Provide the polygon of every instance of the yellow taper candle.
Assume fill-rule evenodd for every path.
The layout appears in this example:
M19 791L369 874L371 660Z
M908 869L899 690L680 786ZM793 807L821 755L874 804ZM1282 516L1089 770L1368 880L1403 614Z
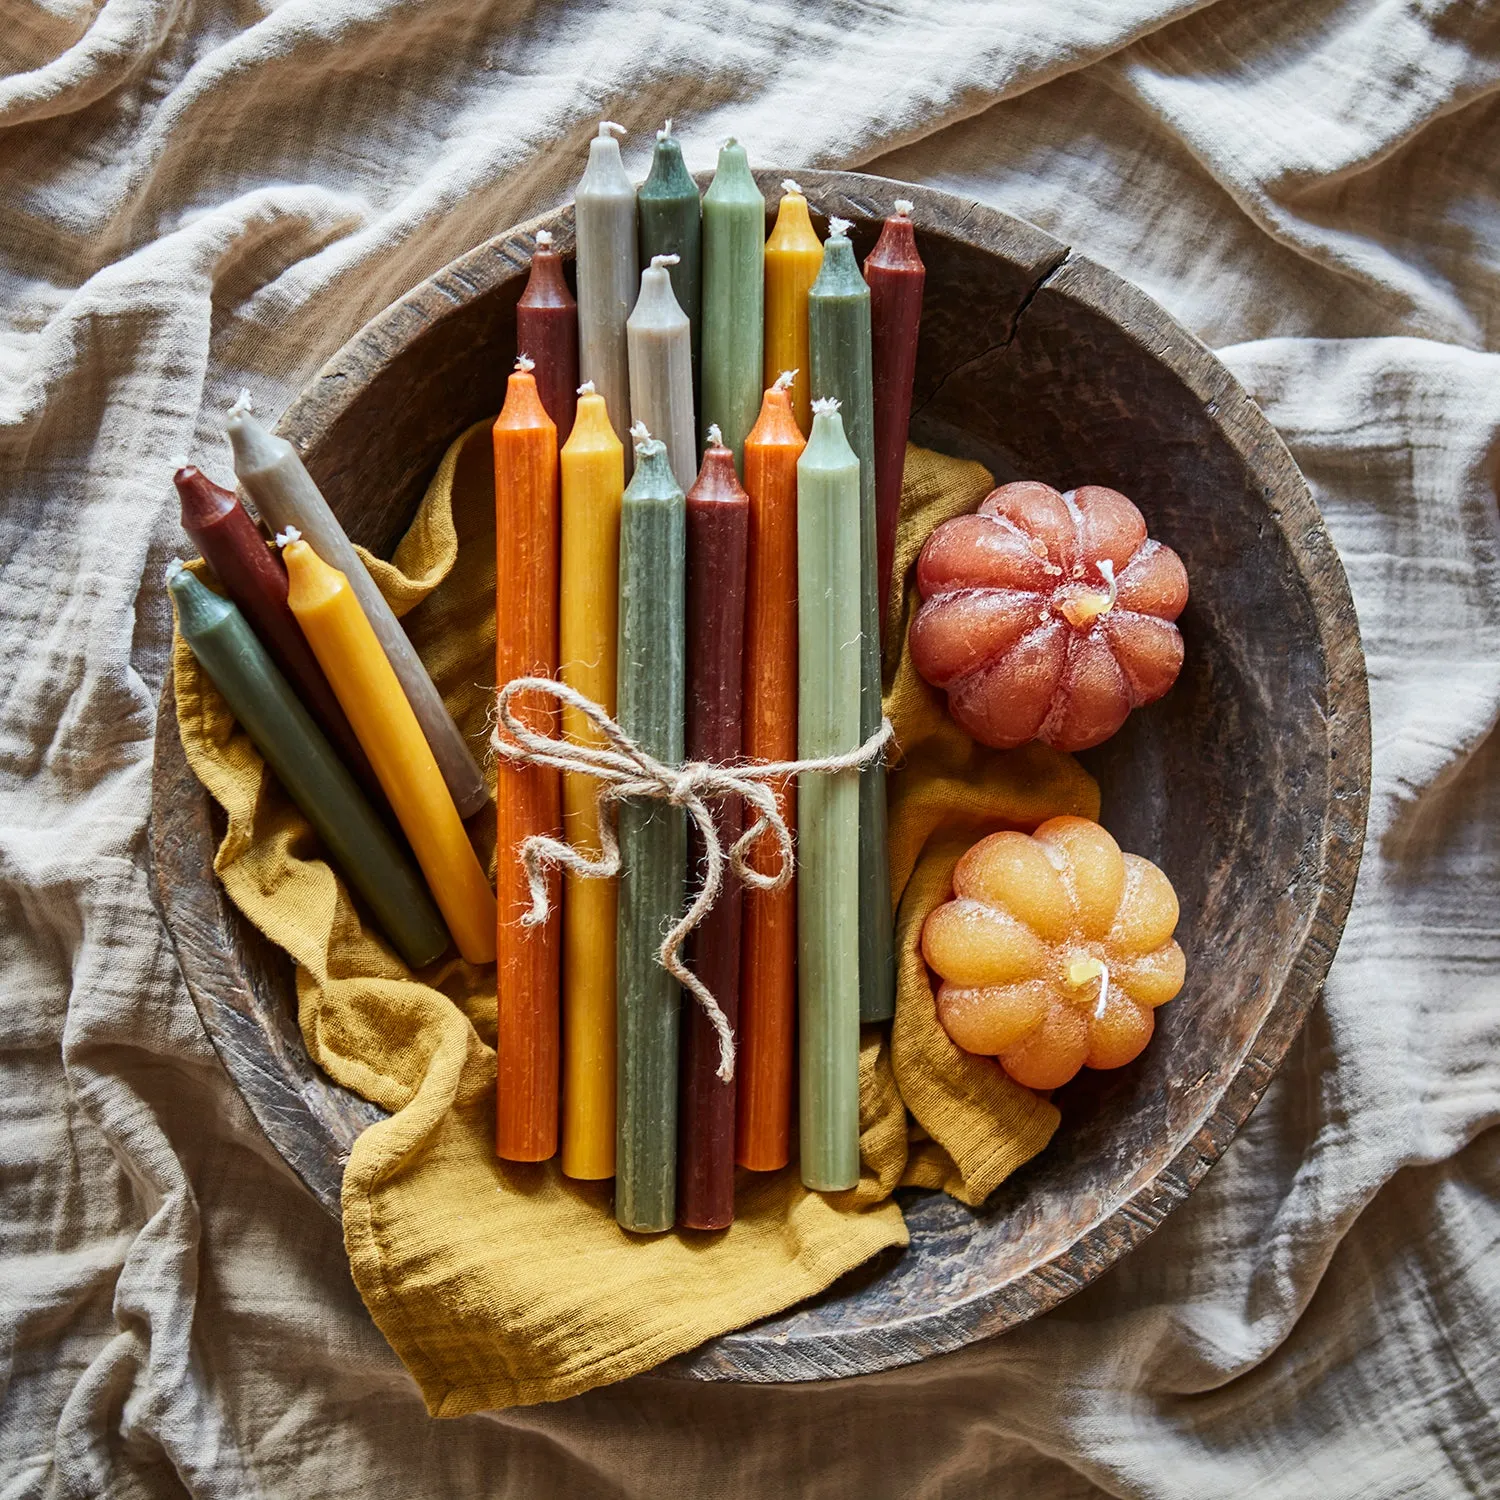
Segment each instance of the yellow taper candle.
M396 676L345 575L322 560L292 527L280 537L289 580L289 604L364 750L407 839L459 951L469 963L489 963L495 959L496 901L427 741Z
M793 413L804 438L811 429L811 398L808 293L821 268L824 250L810 219L807 201L796 181L786 179L776 221L765 248L765 303L764 382L769 387L785 371L800 371L803 377L791 387Z
M561 453L561 568L560 659L562 680L615 715L616 696L620 509L624 483L624 450L610 423L606 402L590 381L580 388L573 430ZM565 877L563 929L563 1057L562 1172L575 1179L606 1179L614 1175L616 1087L616 941L618 881L581 878L568 872ZM599 851L595 779L572 773L563 782L564 829L570 843L592 854ZM563 707L563 732L573 740L603 745L603 738L579 710Z

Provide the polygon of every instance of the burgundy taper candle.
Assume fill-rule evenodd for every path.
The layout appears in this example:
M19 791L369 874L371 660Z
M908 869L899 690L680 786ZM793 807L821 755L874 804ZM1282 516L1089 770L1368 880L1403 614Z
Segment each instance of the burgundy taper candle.
M897 199L894 215L886 219L880 237L864 263L864 276L870 288L874 409L874 457L877 525L877 562L881 629L885 628L910 416L926 268L915 245L910 202Z
M181 523L233 603L239 608L285 678L379 811L388 804L365 754L288 605L288 580L286 569L236 495L207 478L197 467L183 466L173 474L181 505Z
M722 443L717 427L710 427L702 468L686 499L687 686L685 748L688 760L733 761L742 753L743 667L749 501L736 476L732 450ZM716 1076L721 1061L718 1035L693 997L685 994L686 1019L680 1123L678 1224L693 1229L722 1229L734 1219L736 1087ZM715 905L693 935L690 963L694 973L712 992L733 1029L738 1017L742 888L726 868L724 887ZM743 805L736 797L715 807L716 826L725 852L742 831ZM694 839L689 868L701 872L702 849Z
M528 281L516 309L518 354L527 356L535 363L533 372L543 407L556 426L559 449L566 442L574 423L578 382L578 326L576 302L566 283L560 255L552 248L552 233L542 229L537 235Z

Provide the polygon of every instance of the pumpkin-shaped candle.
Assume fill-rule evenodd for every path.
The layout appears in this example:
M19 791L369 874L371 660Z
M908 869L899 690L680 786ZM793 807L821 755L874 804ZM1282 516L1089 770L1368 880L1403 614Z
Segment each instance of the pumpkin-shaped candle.
M1126 1065L1141 1053L1154 1031L1154 1009L1177 995L1184 981L1185 955L1172 937L1178 918L1178 900L1167 877L1145 858L1123 853L1105 829L1081 817L1057 817L1042 824L1033 835L1003 831L980 840L954 868L954 899L931 911L921 936L926 963L942 978L937 995L938 1018L953 1041L966 1051L995 1056L1014 1081L1035 1089L1059 1088L1085 1066L1102 1070Z
M1017 482L997 488L973 514L946 521L931 534L918 561L917 580L924 602L910 631L912 663L929 683L947 692L950 712L962 730L986 745L1007 749L1037 738L1059 750L1076 751L1102 743L1118 730L1131 710L1160 698L1174 683L1183 661L1183 643L1175 622L1188 600L1187 575L1175 551L1149 538L1141 512L1123 494L1101 486L1085 486L1064 494L1040 482Z

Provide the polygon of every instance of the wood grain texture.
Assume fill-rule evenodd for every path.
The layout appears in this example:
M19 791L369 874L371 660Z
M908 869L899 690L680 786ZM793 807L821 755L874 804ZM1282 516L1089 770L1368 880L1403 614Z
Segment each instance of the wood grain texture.
M690 1378L787 1381L865 1373L956 1349L1056 1306L1141 1242L1196 1185L1252 1111L1302 1023L1332 960L1354 890L1368 801L1369 725L1364 664L1346 578L1306 486L1281 441L1227 370L1144 294L1030 225L954 196L850 173L802 174L816 218L849 217L858 254L867 254L896 195L910 198L928 279L913 409L914 440L989 464L1000 480L1030 476L1061 487L1108 483L1137 501L1153 533L1184 556L1194 593L1181 622L1188 655L1177 687L1084 760L1104 788L1104 820L1123 846L1160 863L1181 895L1189 977L1144 1056L1125 1070L1082 1076L1057 1095L1064 1122L1050 1148L974 1211L936 1193L902 1193L912 1245L856 1272L815 1301L706 1345L668 1368ZM280 422L355 538L388 554L446 446L467 425L498 410L513 350L514 314L537 229L550 228L564 257L572 255L572 212L567 208L512 230L456 261L376 318L326 365ZM290 966L237 916L210 872L221 825L182 757L168 686L158 727L151 846L154 886L195 1002L228 1070L273 1143L329 1211L337 1214L342 1162L355 1135L380 1112L323 1078L301 1049ZM772 202L781 171L757 174Z

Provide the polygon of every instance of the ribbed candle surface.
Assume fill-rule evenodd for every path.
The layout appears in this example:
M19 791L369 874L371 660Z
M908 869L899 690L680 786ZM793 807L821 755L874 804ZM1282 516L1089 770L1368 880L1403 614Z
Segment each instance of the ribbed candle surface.
M558 444L566 443L573 424L578 383L578 307L565 279L561 256L554 250L550 231L538 231L527 284L516 307L517 354L531 358L541 403L556 426Z
M632 418L665 444L674 476L684 491L694 483L697 471L690 330L687 314L678 306L669 276L668 256L657 256L642 273L639 296L627 324Z
M765 247L765 344L763 366L763 383L769 387L784 371L795 370L799 376L791 388L792 409L803 437L810 431L811 376L808 326L808 293L821 268L824 252L811 221L806 198L791 178L783 183L784 192L775 224Z

